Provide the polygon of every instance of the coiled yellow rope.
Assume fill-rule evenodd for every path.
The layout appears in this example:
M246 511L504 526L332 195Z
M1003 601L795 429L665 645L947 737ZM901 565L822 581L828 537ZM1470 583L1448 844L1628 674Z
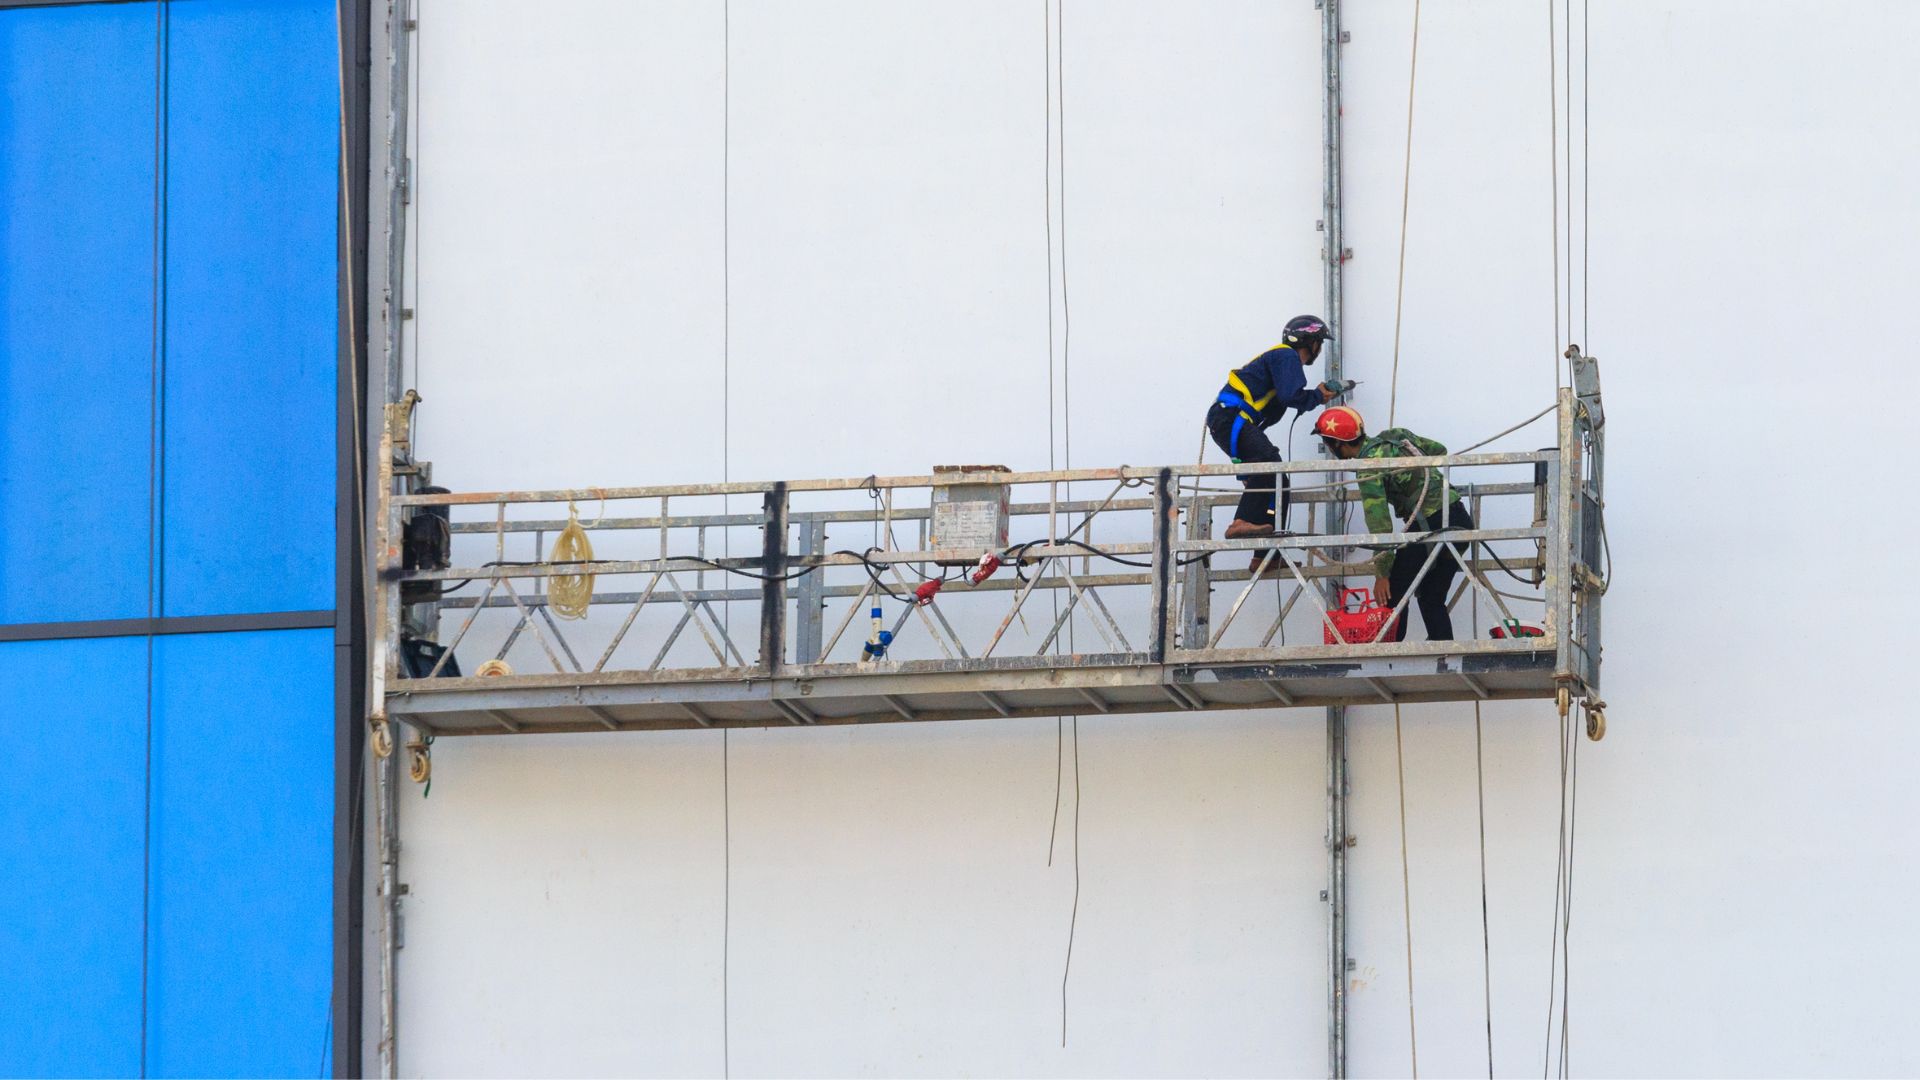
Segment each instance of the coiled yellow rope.
M586 617L592 597L594 574L560 574L549 579L547 594L548 605L555 614L568 619L580 619ZM577 506L569 502L569 522L556 538L548 559L549 563L581 563L593 561L594 556L592 546L585 530L578 521Z

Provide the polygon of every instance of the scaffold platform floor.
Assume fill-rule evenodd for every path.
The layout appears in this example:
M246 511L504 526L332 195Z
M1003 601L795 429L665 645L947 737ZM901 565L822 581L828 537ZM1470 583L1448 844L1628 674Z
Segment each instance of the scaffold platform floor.
M391 714L436 734L506 734L900 722L1258 708L1554 697L1557 687L1553 651L1530 640L1297 647L1248 658L1159 663L1143 652L1005 658L961 663L939 660L809 665L771 676L749 669L665 670L652 673L587 673L429 680L433 685L399 690L388 697ZM1390 655L1355 656L1360 649L1384 651Z

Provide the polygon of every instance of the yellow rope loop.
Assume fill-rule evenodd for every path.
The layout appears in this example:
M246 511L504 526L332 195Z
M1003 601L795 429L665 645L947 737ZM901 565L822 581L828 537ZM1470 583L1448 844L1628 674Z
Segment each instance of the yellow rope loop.
M580 619L586 617L592 597L594 574L585 573L560 575L550 578L547 593L548 605L555 614L568 619ZM592 545L578 518L577 507L569 501L569 522L556 538L548 560L549 563L582 563L592 561L594 557Z
M430 752L426 743L420 740L409 741L406 747L409 759L409 776L415 783L424 783L431 777L431 763Z

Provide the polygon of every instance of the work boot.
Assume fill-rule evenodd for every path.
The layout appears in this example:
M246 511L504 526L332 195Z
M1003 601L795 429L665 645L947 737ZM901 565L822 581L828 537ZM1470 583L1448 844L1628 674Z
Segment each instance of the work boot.
M1275 556L1266 569L1269 574L1287 574L1288 557L1285 551L1275 551ZM1262 562L1269 552L1264 550L1257 550L1252 553L1249 570L1258 574ZM1269 531L1266 535L1277 537L1286 537L1298 535L1290 531Z
M1285 553L1280 553L1267 564L1267 574L1287 574L1287 559ZM1263 551L1253 553L1250 563L1250 570L1256 573L1260 571L1261 564L1267 553Z
M1224 533L1224 539L1232 540L1267 537L1274 535L1274 526L1269 524L1258 524L1235 518L1229 523Z

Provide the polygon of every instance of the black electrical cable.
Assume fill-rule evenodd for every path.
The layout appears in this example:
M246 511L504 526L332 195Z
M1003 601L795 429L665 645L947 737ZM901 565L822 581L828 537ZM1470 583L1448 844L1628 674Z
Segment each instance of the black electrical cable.
M807 566L785 575L774 575L764 574L738 567L733 567L699 556L678 555L669 557L667 561L681 561L700 565L719 571L762 581L793 581L817 571L819 566ZM482 567L517 566L598 566L615 564L622 560L596 559L571 563L555 564L542 560L498 560L482 563ZM442 589L443 595L468 586L478 579L470 578ZM847 551L834 552L859 557L858 553Z
M861 564L868 574L874 586L891 599L908 604L918 604L918 598L911 595L903 596L897 592L882 579L880 566L872 561L871 556L874 552L885 550L877 547L871 547L864 552L855 552L848 550L834 551L834 555L847 555L859 559Z
M1025 551L1037 546L1058 546L1078 548L1096 556L1124 565L1142 568L1151 568L1153 564L1149 561L1139 561L1111 553L1088 543L1067 538L1057 540L1038 539L1011 546L1002 553L1008 559L1017 560L1025 557Z
M786 574L764 574L738 567L727 566L715 561L696 556L671 556L670 559L692 562L718 571L762 581L793 581L819 570L819 566L807 566Z
M1491 547L1487 546L1485 551L1501 570L1518 582L1531 586L1539 584L1537 580L1522 576L1505 563ZM1454 531L1464 531L1465 527L1457 525L1447 525L1420 535L1409 544L1423 543L1443 533Z

